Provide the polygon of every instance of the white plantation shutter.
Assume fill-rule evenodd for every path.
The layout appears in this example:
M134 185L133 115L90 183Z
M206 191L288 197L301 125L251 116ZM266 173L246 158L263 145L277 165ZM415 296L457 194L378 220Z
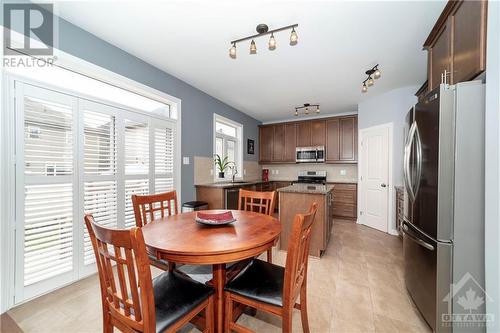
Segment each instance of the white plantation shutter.
M15 274L15 303L21 302L77 280L96 271L95 258L87 230L83 220L83 213L92 214L96 222L109 228L129 228L136 225L131 198L132 194L144 195L155 192L166 192L175 188L176 174L174 168L176 145L175 121L163 120L127 110L15 81L15 144L16 160L15 221L16 225Z
M125 208L125 228L130 228L136 226L135 217L131 197L132 194L145 195L150 193L149 169L150 163L149 136L150 138L149 125L147 120L134 120L126 119L125 122Z
M24 286L28 286L72 270L73 266L73 207L72 184L46 184L42 185L25 185L25 205L24 218L25 222L24 251Z
M75 129L76 99L71 96L28 85L22 85L16 91L17 129L21 129L23 136L17 136L16 144L19 161L16 176L17 195L16 202L18 220L21 224L16 235L16 256L16 301L21 300L51 289L56 285L72 281L74 274L74 258L75 242L74 235L75 217L75 180L74 173Z
M117 168L116 120L114 115L103 112L111 108L85 101L83 115L84 145L83 144L84 156L84 196L83 200L84 204L84 212L93 216L96 222L106 227L115 228L118 226L118 196L116 172ZM83 266L90 265L94 268L95 257L89 235L86 226L83 224Z
M132 179L130 180L125 180L125 228L130 228L136 226L135 217L131 197L132 194L145 195L149 194L149 179Z
M174 130L173 125L168 127L154 127L154 154L155 166L154 170L155 176L155 193L159 193L174 190Z

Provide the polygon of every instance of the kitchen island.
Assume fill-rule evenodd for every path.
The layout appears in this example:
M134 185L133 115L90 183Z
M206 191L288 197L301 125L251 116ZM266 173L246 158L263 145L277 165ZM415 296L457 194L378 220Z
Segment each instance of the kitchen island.
M309 254L318 258L326 250L331 234L333 221L331 212L332 206L334 185L299 184L300 183L278 189L279 195L279 218L282 225L282 232L280 238L280 249L287 250L289 238L294 217L298 213L306 213L313 202L317 202L318 208L312 230L310 249Z

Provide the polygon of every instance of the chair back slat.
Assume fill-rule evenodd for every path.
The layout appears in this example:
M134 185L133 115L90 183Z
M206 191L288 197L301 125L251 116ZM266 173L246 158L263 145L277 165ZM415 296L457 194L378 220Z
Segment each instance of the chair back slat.
M242 210L255 212L260 213L267 215L271 215L274 213L276 192L275 191L269 192L261 192L251 191L240 189L239 192L238 209Z
M308 213L304 214L297 214L294 219L291 232L288 246L286 263L285 268L284 295L290 295L284 298L285 303L290 302L292 306L300 293L300 289L303 284L306 283L308 262L312 228L317 209L317 204L313 203L310 208Z
M97 224L91 215L86 215L84 219L87 227L95 254L101 288L101 296L104 316L110 316L128 331L149 332L155 332L155 311L151 272L149 266L149 261L141 229L136 227L129 230L116 230L103 227Z
M176 190L173 191L150 195L132 195L131 197L133 205L136 223L136 227L141 227L155 219L161 218L172 215L178 214L178 208ZM165 214L167 211L168 215Z

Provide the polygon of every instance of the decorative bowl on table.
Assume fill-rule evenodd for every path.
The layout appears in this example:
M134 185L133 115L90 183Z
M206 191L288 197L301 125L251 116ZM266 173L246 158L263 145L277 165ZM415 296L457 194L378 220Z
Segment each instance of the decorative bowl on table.
M226 211L228 212L214 213L202 212L198 212L196 216L195 221L201 224L210 225L214 226L217 225L224 225L232 223L236 221L231 211Z

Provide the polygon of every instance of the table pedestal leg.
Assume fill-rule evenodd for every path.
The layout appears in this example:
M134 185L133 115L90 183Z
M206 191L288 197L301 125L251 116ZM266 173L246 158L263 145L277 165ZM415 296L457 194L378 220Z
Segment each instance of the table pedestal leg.
M213 264L213 284L215 291L215 305L214 303L215 311L215 332L219 333L223 333L224 325L224 288L226 281L226 264Z

